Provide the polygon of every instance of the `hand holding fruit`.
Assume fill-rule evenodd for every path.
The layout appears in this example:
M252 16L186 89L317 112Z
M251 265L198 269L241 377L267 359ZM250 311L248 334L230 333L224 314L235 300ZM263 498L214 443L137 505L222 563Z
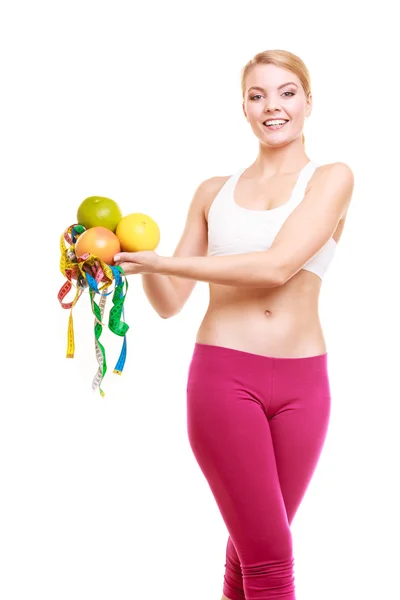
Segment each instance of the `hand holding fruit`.
M163 258L153 251L139 251L137 252L120 252L116 255L114 257L115 264L119 266L123 269L125 275L148 273L157 273L162 259Z

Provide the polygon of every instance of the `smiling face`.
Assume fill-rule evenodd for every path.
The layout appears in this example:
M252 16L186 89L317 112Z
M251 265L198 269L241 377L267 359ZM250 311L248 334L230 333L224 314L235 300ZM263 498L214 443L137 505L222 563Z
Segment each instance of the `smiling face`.
M260 64L252 67L246 77L243 104L243 111L254 133L263 144L272 145L282 145L296 138L301 137L305 118L311 114L312 103L311 94L307 97L299 79L293 72L272 64ZM285 119L285 123L282 127L278 126L267 127L264 123L270 119Z

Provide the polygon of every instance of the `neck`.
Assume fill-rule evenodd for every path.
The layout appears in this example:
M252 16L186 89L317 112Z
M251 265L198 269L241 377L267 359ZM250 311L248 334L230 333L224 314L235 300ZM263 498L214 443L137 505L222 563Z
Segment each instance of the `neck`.
M301 138L298 138L291 143L280 146L268 146L260 143L259 152L257 157L253 164L254 174L267 178L280 175L298 173L310 160L305 151Z

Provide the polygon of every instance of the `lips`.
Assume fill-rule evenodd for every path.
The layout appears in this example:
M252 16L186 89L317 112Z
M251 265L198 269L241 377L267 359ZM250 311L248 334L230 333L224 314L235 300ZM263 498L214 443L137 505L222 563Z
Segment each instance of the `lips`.
M273 125L266 125L266 120L263 124L264 127L271 130L272 131L281 129L287 124L288 120L281 120L284 121L284 122L278 125L277 124Z
M264 126L267 122L268 121L275 120L288 122L288 120L286 119L282 119L278 118L280 119L276 118L278 119L270 119L263 122Z

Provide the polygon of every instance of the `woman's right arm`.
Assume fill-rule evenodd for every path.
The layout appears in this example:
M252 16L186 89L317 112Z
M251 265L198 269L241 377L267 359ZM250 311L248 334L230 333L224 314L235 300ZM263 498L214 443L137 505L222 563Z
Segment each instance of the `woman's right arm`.
M221 184L219 177L213 177L202 182L197 189L190 204L183 233L173 255L174 256L206 256L208 247L208 239L207 222L205 214L205 207L210 202L212 194L216 195ZM151 305L161 318L170 318L181 311L192 292L197 282L193 280L165 275L149 273L141 275L143 289Z

